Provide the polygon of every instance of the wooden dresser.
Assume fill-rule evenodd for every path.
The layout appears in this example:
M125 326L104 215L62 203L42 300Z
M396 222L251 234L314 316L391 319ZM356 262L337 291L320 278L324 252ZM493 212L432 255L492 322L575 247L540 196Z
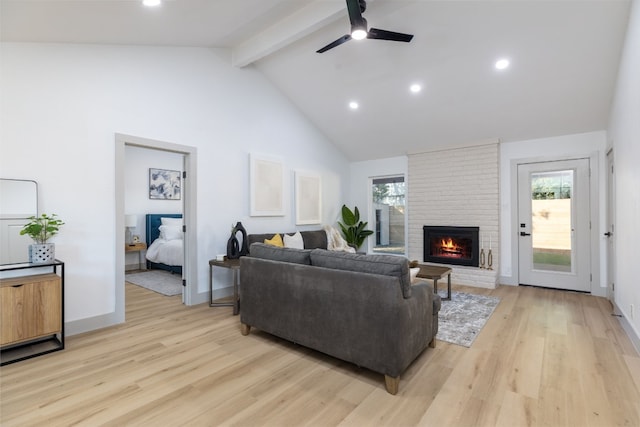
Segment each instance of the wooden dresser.
M57 260L51 263L43 264L21 264L2 266L0 272L4 272L16 270L26 270L27 275L0 279L0 363L4 365L51 352L64 349L64 263ZM28 274L31 270L36 274Z

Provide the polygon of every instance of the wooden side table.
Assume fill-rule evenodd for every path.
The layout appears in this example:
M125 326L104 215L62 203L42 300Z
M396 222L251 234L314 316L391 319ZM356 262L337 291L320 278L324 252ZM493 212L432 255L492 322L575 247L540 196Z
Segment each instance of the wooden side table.
M447 297L441 300L451 300L451 275L452 269L447 267L436 266L423 264L419 264L420 271L417 275L417 277L422 278L433 280L434 286L434 293L438 294L437 293L437 281L447 276L448 280L447 285Z
M239 296L238 292L239 284L240 259L225 259L224 261L220 261L213 259L209 261L209 282L210 298L209 307L227 306L233 306L233 314L236 315L239 313ZM218 302L214 301L213 282L213 266L224 268L231 269L233 276L233 297L232 301L220 301Z
M147 244L143 242L139 242L137 243L125 244L125 252L138 252L139 259L138 268L139 270L143 264L142 261L142 251L146 250L147 248Z

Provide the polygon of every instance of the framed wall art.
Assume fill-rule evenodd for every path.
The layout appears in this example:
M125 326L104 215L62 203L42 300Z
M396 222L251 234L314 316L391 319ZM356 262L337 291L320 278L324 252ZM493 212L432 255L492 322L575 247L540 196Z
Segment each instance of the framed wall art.
M182 184L180 171L151 168L149 170L149 199L166 200L181 200L181 190Z
M251 154L250 157L250 216L284 216L284 171L282 161L276 158L259 156Z
M300 171L295 171L295 178L296 214L296 225L317 224L321 224L322 208L321 179L319 175Z

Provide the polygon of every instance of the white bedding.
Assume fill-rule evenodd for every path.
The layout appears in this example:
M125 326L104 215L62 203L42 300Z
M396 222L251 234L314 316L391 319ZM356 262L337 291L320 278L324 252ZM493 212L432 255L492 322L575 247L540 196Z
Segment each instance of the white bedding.
M183 260L183 240L181 239L166 240L162 238L154 240L147 250L146 259L155 263L160 263L171 266L182 266Z

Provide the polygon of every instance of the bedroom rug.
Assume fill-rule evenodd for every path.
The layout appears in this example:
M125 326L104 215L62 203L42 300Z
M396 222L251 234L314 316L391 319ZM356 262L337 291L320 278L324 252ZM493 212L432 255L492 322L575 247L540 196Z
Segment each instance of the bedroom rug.
M161 270L150 270L148 271L126 274L125 275L125 281L142 287L167 296L171 296L180 295L182 292L182 277L178 274L173 274L167 271Z
M439 325L437 339L466 347L470 347L501 299L494 297L471 294L452 291L452 299L449 301L442 301L441 308L439 315ZM446 296L446 289L444 293L438 292L442 296Z

